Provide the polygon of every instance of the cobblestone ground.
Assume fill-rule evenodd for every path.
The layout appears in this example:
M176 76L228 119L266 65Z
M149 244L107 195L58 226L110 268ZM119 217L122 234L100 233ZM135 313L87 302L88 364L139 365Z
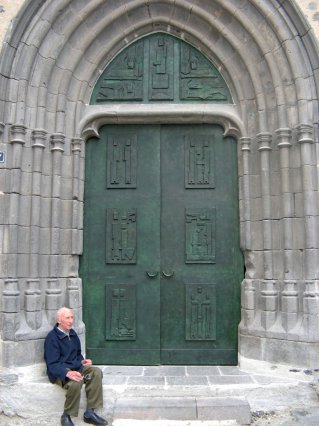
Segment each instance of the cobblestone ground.
M116 420L112 422L108 418L109 426L185 426L234 426L238 423L231 421L218 422L206 421L152 421L130 420ZM295 423L289 423L293 420L289 413L276 414L272 413L258 413L252 416L252 426L267 426L292 425ZM0 426L59 426L60 422L59 418L43 419L34 419L30 420L16 417L10 418L0 414ZM76 419L73 419L75 426L82 426L86 425L80 417ZM304 426L308 425L306 422Z
M298 410L290 412L283 412L279 413L269 412L258 412L253 414L251 426L319 426L319 410L307 410ZM109 422L109 426L234 426L239 425L233 421L225 421L221 422L217 421L169 421L165 420L159 421L146 421L126 419L128 420L117 419L112 422L111 419L107 419ZM60 426L60 418L43 419L45 418L31 420L22 418L14 417L10 418L0 413L0 426ZM82 426L86 425L80 417L76 419L73 419L75 426Z

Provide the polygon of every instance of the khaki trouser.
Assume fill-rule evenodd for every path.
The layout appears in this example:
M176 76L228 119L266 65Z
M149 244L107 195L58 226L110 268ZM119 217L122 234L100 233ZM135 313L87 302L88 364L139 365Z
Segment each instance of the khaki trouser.
M89 375L90 379L86 381L85 385L85 389L87 400L87 409L94 408L102 407L103 405L102 371L98 367L90 366L84 366L82 373L83 376ZM64 408L64 412L71 416L78 416L81 395L81 391L84 381L78 382L73 381L69 380L64 384L58 379L55 383L62 387L66 392L66 398Z

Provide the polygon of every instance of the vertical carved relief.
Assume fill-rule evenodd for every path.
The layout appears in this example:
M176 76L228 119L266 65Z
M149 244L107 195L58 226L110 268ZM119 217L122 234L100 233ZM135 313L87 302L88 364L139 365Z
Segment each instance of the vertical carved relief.
M226 102L228 99L228 91L224 82L218 73L217 70L215 71L210 62L198 51L185 43L181 43L180 54L180 100L205 100L222 101Z
M194 209L185 209L185 222L186 234L185 243L186 263L215 263L215 219L216 215L215 208L206 209L194 208Z
M265 330L269 330L275 323L278 315L278 293L277 284L275 280L264 280L262 284L261 299L262 304L261 317L261 325Z
M190 284L192 285L186 285L186 340L216 340L216 302L215 285Z
M25 309L26 321L31 330L36 330L40 328L42 324L41 299L40 280L36 279L27 280L27 290L25 290Z
M47 317L48 324L54 324L56 317L56 312L62 305L62 292L60 283L58 279L49 279L47 282L47 288L45 292L45 305Z
M137 156L137 139L136 135L122 137L111 135L107 137L107 188L136 188L136 178Z
M143 41L137 43L125 50L124 54L120 54L112 63L109 67L104 79L102 81L96 96L96 102L100 103L106 101L141 101L143 98L143 69L144 45Z
M137 238L136 227L137 213L135 208L127 209L121 209L112 208L107 209L106 240L106 263L113 264L136 264L136 254Z
M173 80L174 74L174 61L172 60L174 55L174 43L172 38L171 38L161 36L150 39L150 51L149 55L150 59L150 83L149 100L174 100L174 84Z
M196 138L185 136L185 188L214 188L214 148L212 136L197 135Z
M136 340L136 285L112 285L106 287L107 318L106 319L106 340Z
M4 281L4 290L2 294L2 303L3 329L3 340L12 340L20 324L20 298L19 283L17 279L8 279Z

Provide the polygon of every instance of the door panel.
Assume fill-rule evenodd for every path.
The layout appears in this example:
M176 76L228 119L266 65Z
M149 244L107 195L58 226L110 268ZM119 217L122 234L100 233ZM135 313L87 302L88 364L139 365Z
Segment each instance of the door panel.
M221 127L209 125L126 125L102 127L100 140L91 139L87 144L86 161L84 251L81 261L84 297L84 318L87 328L87 353L97 363L118 364L237 364L237 331L239 319L239 288L243 272L239 248L236 146L234 139L224 138Z
M236 148L234 140L223 138L222 128L215 126L201 125L193 126L166 126L162 128L161 139L162 218L161 223L161 257L162 269L175 273L172 277L161 279L161 359L164 364L215 364L237 363L237 337L240 273L238 269L240 252L238 243Z
M155 364L160 363L160 337L159 276L149 278L146 272L158 271L160 259L160 173L159 166L160 154L159 131L152 126L106 126L101 131L101 139L89 141L87 147L86 172L84 252L81 269L84 281L85 322L87 327L87 351L96 363Z

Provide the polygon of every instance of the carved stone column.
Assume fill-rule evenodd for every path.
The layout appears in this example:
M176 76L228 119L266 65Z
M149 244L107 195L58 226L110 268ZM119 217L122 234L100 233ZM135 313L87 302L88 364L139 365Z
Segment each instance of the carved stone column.
M73 192L72 196L73 202L72 227L72 254L78 255L82 253L82 240L80 236L82 226L82 204L80 201L80 187L79 183L80 179L80 169L81 153L83 141L81 138L74 138L72 141L73 165Z
M30 276L34 278L39 277L39 261L40 245L41 201L41 187L43 160L43 154L47 138L47 132L41 129L37 129L32 132L33 165L32 182L31 220L30 257Z
M264 280L273 279L272 238L272 226L271 221L272 217L271 212L271 202L270 179L270 156L272 137L270 133L265 132L257 135L257 142L259 143L260 161L260 171L261 187L262 207L263 229L263 239L264 261Z
M283 290L281 296L281 308L282 324L283 328L286 332L290 331L297 326L299 309L297 283L293 279L295 276L295 269L293 253L293 228L294 206L294 201L291 186L291 178L290 174L291 166L291 139L292 133L290 128L281 128L276 131L280 158L280 171L281 193L281 219L283 238L284 265L283 274Z
M241 212L244 230L241 236L242 240L241 244L242 244L244 250L249 250L251 247L251 231L250 222L251 218L250 211L251 213L250 196L250 172L249 167L250 159L250 155L251 147L250 149L251 139L247 137L244 137L240 139L242 155L243 174L242 179L242 203L243 203Z
M305 224L305 247L304 272L306 280L317 279L318 277L317 271L319 267L318 264L318 227L317 222L318 218L317 199L318 195L317 190L317 183L314 178L315 158L314 151L313 130L313 126L304 124L297 127L300 146L302 179L304 216Z
M10 233L9 236L9 246L8 273L8 277L16 277L18 269L18 241L19 225L20 221L19 212L21 188L21 175L23 148L25 142L26 130L25 126L16 124L11 126L10 133L11 131L10 143L12 148L11 153L11 180L9 214Z
M63 152L64 152L65 137L62 133L58 133L51 135L52 168L52 193L51 204L51 233L50 268L50 277L58 277L60 272L59 265L60 246L61 202L61 181L62 159Z

